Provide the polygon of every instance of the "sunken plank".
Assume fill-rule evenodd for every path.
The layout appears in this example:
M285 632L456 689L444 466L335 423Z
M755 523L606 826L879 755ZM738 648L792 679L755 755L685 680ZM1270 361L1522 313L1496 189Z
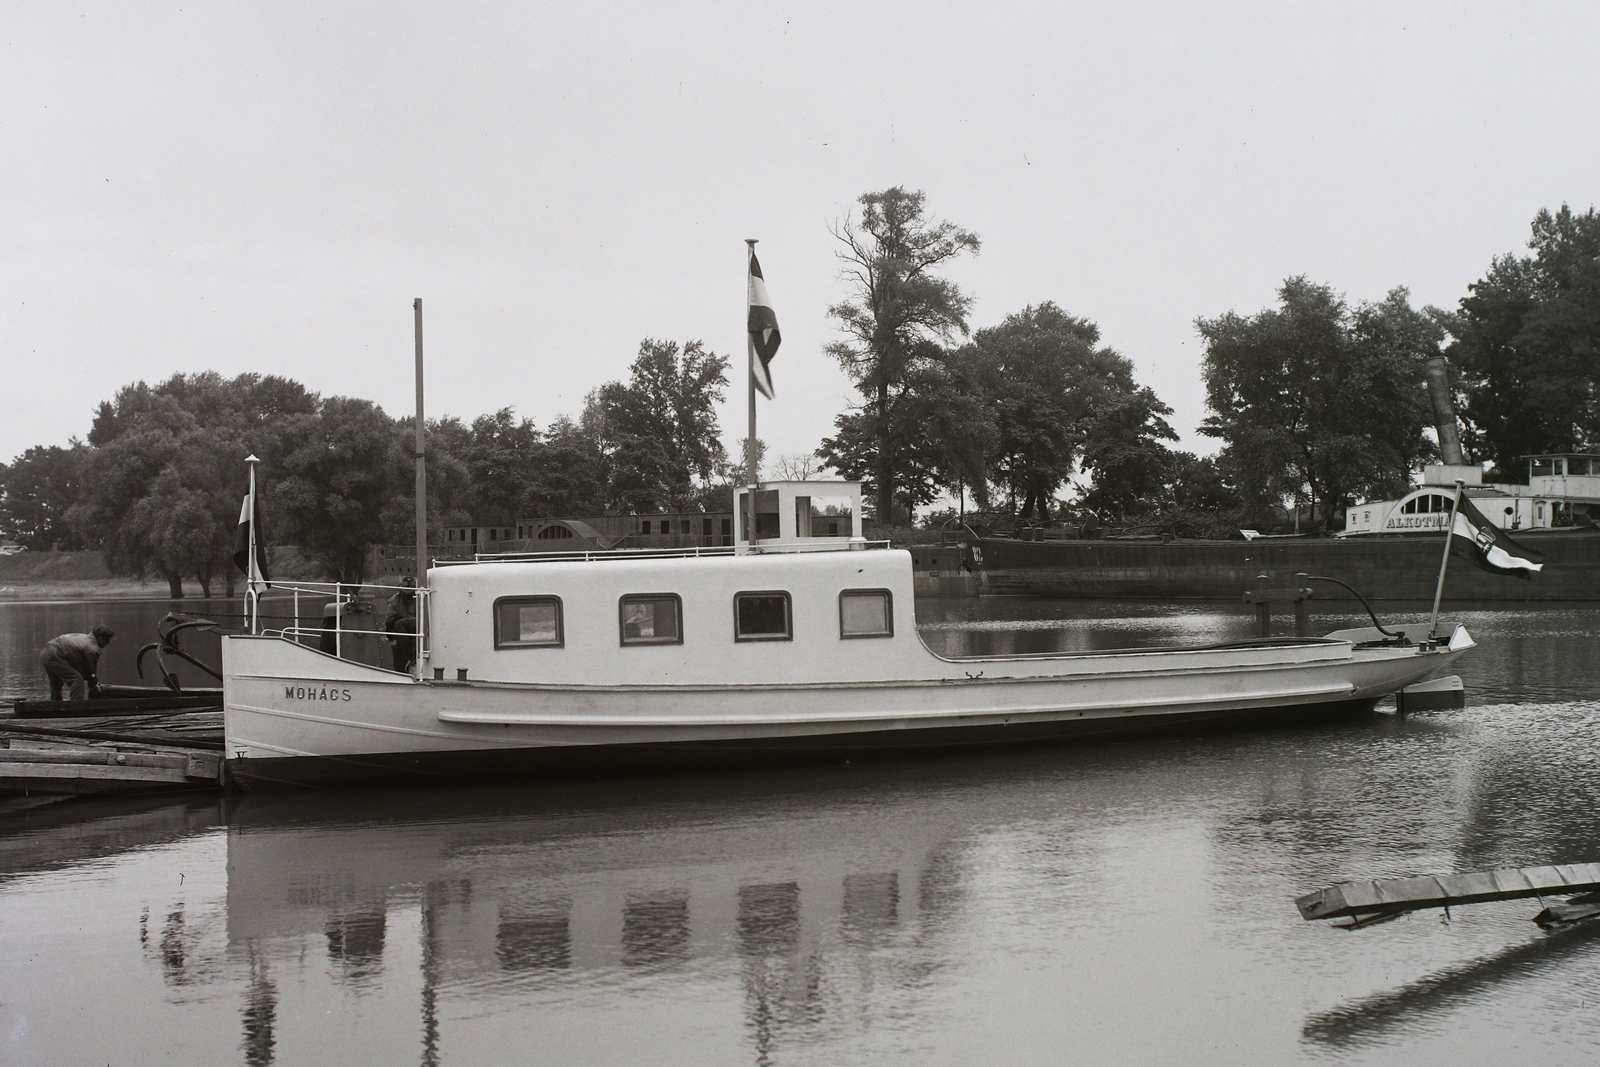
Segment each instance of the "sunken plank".
M1418 909L1550 895L1560 895L1600 889L1600 863L1581 863L1459 874L1342 882L1295 899L1303 919L1313 920L1395 914Z

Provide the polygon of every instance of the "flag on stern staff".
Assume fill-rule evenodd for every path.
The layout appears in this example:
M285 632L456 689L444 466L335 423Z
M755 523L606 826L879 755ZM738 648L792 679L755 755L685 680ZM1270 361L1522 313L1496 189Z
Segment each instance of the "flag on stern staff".
M1530 579L1542 569L1544 557L1542 553L1521 546L1493 524L1463 494L1456 509L1452 531L1452 550L1466 555L1479 567L1490 572Z
M248 562L252 519L255 531L255 553L256 571L263 583L270 584L266 561L264 528L262 523L259 496L255 501L254 515L251 514L251 494L246 494L243 500L235 536L233 561L240 571L249 576Z
M770 303L760 265L752 249L749 259L749 295L748 328L754 356L751 367L755 388L770 400L775 397L769 366L779 347L781 338L776 317Z

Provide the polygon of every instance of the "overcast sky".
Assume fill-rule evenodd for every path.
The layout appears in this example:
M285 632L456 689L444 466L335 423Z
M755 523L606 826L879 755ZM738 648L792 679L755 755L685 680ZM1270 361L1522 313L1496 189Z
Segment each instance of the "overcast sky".
M1453 305L1497 254L1522 249L1538 208L1591 206L1600 176L1600 5L660 3L87 4L7 2L0 10L0 458L86 434L95 406L127 382L207 369L287 375L322 393L372 397L393 415L412 410L411 298L426 302L429 414L470 417L508 405L544 424L626 370L643 338L696 339L737 358L723 423L729 443L744 432L744 238L755 236L785 341L773 367L779 397L760 409L760 433L776 454L812 450L853 392L821 347L835 335L825 308L846 296L829 230L863 192L898 184L925 191L931 211L981 234L984 249L949 272L974 298L974 328L1046 299L1091 320L1170 406L1187 447L1207 452L1195 317L1267 307L1283 278L1302 273L1364 300L1406 284L1417 304Z

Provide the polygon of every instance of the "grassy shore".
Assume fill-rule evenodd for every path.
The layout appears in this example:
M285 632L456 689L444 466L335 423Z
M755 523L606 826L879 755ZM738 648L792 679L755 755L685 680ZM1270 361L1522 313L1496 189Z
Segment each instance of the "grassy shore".
M165 598L169 594L165 581L141 581L111 574L99 552L75 551L71 552L26 552L0 557L0 600L66 600L108 598ZM198 590L190 588L187 592L197 594Z

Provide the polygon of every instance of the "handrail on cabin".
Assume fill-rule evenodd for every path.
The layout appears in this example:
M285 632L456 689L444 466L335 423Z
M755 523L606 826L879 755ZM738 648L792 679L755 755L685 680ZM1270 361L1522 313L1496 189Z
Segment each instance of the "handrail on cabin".
M729 546L693 546L677 548L645 548L543 552L481 553L470 559L438 559L431 561L434 567L469 565L477 563L544 562L595 562L603 560L717 557L770 554L774 555L848 551L854 549L886 549L892 546L889 540L872 541L829 537L817 543L799 542Z

